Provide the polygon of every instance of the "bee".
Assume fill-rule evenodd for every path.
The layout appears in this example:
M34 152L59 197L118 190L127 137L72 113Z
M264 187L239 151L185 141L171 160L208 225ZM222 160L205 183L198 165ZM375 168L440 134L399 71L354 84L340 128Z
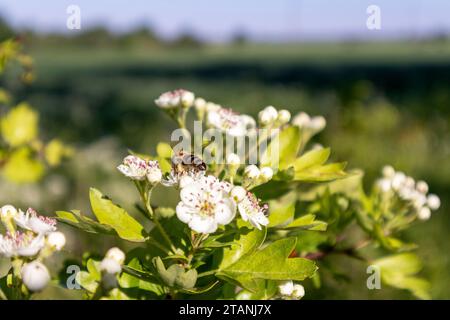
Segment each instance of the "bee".
M175 154L172 158L172 168L177 174L181 174L191 172L198 173L196 172L206 171L207 167L205 163L202 159L195 155L182 150Z

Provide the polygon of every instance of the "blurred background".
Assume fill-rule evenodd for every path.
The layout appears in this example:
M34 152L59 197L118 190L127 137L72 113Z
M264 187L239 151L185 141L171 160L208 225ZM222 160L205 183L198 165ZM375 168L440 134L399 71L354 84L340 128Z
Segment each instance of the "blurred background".
M162 92L178 88L185 88L206 99L254 116L266 105L289 109L293 114L304 111L313 115L322 114L327 118L327 128L316 141L331 147L334 160L347 160L350 168L363 168L366 173L365 182L369 186L379 174L382 166L388 164L430 184L431 191L441 196L442 206L429 221L415 226L405 237L419 244L419 254L425 261L424 276L431 280L433 299L450 299L450 211L450 18L450 2L443 0L378 1L352 0L210 1L89 1L85 0L28 2L12 0L1 0L0 5L0 40L17 37L34 59L36 78L31 85L23 86L11 70L0 82L13 94L15 102L28 101L40 114L40 131L44 138L57 137L76 148L75 156L59 168L51 171L39 184L15 184L0 179L0 201L23 207L32 206L52 216L55 210L78 209L89 212L88 187L94 186L131 211L137 198L132 185L114 169L130 149L144 153L153 153L156 141L169 139L174 125L152 102ZM309 298L373 299L412 298L409 294L396 290L367 290L365 269L360 264L347 262L338 266L351 277L350 283L344 279L324 281L325 289L320 293L310 293ZM113 243L109 237L94 237L63 227L70 235L66 256L79 260L86 246L101 254ZM380 7L381 29L371 30L366 26L368 5ZM67 24L69 4L80 8L81 29L69 29ZM175 198L159 192L158 199L175 203Z

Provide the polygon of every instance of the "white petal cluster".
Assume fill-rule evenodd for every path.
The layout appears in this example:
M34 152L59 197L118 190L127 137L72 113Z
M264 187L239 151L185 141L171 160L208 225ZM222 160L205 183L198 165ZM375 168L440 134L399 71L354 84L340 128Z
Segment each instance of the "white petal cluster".
M266 127L274 125L281 125L285 124L289 122L291 118L291 115L289 111L284 109L278 111L275 107L271 106L266 106L263 110L259 112L258 117L259 123L262 127Z
M241 115L237 113L230 109L223 108L219 106L216 108L210 106L208 110L207 119L207 124L209 127L217 129L226 134L232 136L238 137L246 135L248 130L254 128L256 124L253 118L247 115Z
M162 172L159 165L158 161L153 161L151 160L147 161L138 157L133 155L129 155L123 159L123 163L116 168L123 174L133 180L137 180L141 181L146 179L152 184L156 184L161 182L162 176Z
M122 269L122 266L125 260L125 255L122 250L116 247L112 247L114 248L109 249L104 258L101 262L100 265L100 269L108 274L112 274L112 275L120 273Z
M267 204L260 206L259 202L255 195L252 193L239 186L237 186L232 189L231 194L233 198L236 202L241 216L243 220L249 222L256 228L260 230L263 228L260 226L268 226L269 220L266 215L268 208Z
M247 187L253 187L263 183L265 183L271 180L273 176L273 169L270 167L263 167L259 168L255 165L248 165L244 170L244 185Z
M308 114L304 112L301 112L295 116L292 121L292 124L304 130L308 131L313 135L323 130L326 126L326 121L324 117L322 116L316 116L312 117L308 115Z
M424 181L415 181L412 177L405 175L402 171L397 171L391 166L385 166L382 170L383 177L376 182L381 192L388 194L390 193L394 194L407 203L413 208L419 219L426 220L431 217L431 211L439 209L440 205L440 200L438 196L433 194L428 194L428 184Z
M194 103L195 99L195 95L192 92L182 89L166 92L160 95L158 99L155 100L155 104L159 107L163 109L172 109L180 107L187 108L191 107Z
M289 280L283 282L279 284L278 288L280 294L283 299L292 300L298 300L302 298L305 294L305 290L303 286L299 284L294 284L293 281Z
M25 230L29 230L35 233L40 234L48 234L52 232L56 231L56 220L52 218L47 217L38 215L38 213L34 209L30 208L25 213L19 209L18 212L14 218L16 224Z
M66 239L63 233L57 231L55 219L39 215L34 209L30 208L25 212L10 205L5 205L0 210L1 221L5 226L8 231L5 235L0 235L0 256L17 260L26 262L21 268L21 278L26 287L31 291L39 291L43 289L50 280L50 275L48 270L41 260L49 256L54 252L62 249L66 243ZM17 230L19 226L23 231ZM31 259L35 260L31 262L27 262Z
M193 180L182 187L180 191L180 196L181 200L176 207L176 213L178 218L185 223L193 230L200 233L212 233L216 231L219 225L225 225L231 222L235 216L236 212L236 206L230 194L232 185L222 181L213 176L204 176L196 180Z

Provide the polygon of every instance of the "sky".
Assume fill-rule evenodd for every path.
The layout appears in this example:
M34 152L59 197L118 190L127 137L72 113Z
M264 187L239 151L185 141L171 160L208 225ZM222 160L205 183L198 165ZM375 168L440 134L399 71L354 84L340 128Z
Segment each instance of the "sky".
M37 1L15 0L0 0L0 15L15 27L28 28L40 32L78 32L66 28L67 10L68 5L78 5L81 11L81 28L85 29L98 25L103 25L116 32L124 32L142 25L150 26L162 37L171 38L186 32L197 35L201 39L216 42L227 41L238 33L243 33L258 41L276 41L362 38L369 39L380 39L404 37L421 37L443 32L450 33L450 0L261 0L146 0L130 0L126 1L112 0L41 0ZM381 18L381 30L367 30L366 23L368 16L366 10L369 5L376 5L380 8Z

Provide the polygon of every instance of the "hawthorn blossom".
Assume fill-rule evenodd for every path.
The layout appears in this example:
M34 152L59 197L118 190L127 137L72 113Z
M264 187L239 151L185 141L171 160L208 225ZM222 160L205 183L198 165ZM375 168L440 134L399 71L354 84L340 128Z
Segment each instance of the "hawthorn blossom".
M50 246L52 248L56 250L56 251L60 251L65 245L66 244L66 240L65 235L61 232L51 232L47 237L47 242Z
M122 250L116 247L112 247L114 248L109 249L104 258L101 262L100 265L100 269L108 274L116 274L121 272L122 266L125 260L125 255Z
M17 231L13 234L8 232L5 236L0 235L0 254L8 258L18 256L29 257L37 255L42 248L44 247L45 243L45 238L43 234L34 235L32 232L27 232L25 233Z
M225 225L231 222L235 216L236 212L236 205L230 196L231 184L219 180L213 176L204 176L183 187L180 192L180 196L181 200L176 207L176 211L178 219L187 224L193 230L200 233L212 233L216 231L219 225Z
M302 298L305 294L305 291L303 286L299 284L294 284L293 281L289 280L287 281L281 282L278 287L279 291L279 292L284 299L293 299L297 300Z
M166 92L160 95L158 99L155 100L155 104L159 107L163 109L171 109L181 107L187 108L191 107L194 103L195 99L195 95L192 92L182 89Z
M33 208L28 208L25 214L22 210L19 210L17 215L14 218L15 223L22 228L28 230L32 231L38 234L47 234L56 231L56 219L39 215Z
M247 130L255 126L256 123L254 121L250 116L245 115L241 115L237 113L230 109L222 108L221 107L215 110L208 111L207 120L207 124L211 127L219 130L231 136L244 136L247 132Z
M147 164L145 160L133 155L128 155L130 156L125 157L123 161L123 164L119 165L117 168L121 173L130 178L133 180L144 180L146 177L148 169Z
M48 270L45 265L38 261L33 261L26 264L22 267L21 271L21 275L23 282L27 288L31 291L39 291L45 288L50 280L50 275Z
M410 206L420 220L426 220L430 218L432 210L437 210L440 206L440 201L439 197L433 194L427 194L429 189L428 184L424 181L419 181L415 182L413 178L400 171L396 171L392 166L385 166L382 170L382 178L378 179L377 185L382 193L396 196Z
M150 160L147 165L147 172L146 176L148 181L152 184L156 184L162 181L162 172L160 168L159 163L158 161L154 161Z
M303 112L298 113L293 119L292 124L299 127L300 128L309 131L313 134L315 134L321 131L325 128L326 124L326 119L322 116L318 116L310 117L307 113Z
M260 226L268 226L269 220L266 215L268 208L267 203L260 207L258 200L254 194L248 191L246 195L242 200L238 202L238 206L239 212L243 220L251 223L255 227L260 230L263 228Z

